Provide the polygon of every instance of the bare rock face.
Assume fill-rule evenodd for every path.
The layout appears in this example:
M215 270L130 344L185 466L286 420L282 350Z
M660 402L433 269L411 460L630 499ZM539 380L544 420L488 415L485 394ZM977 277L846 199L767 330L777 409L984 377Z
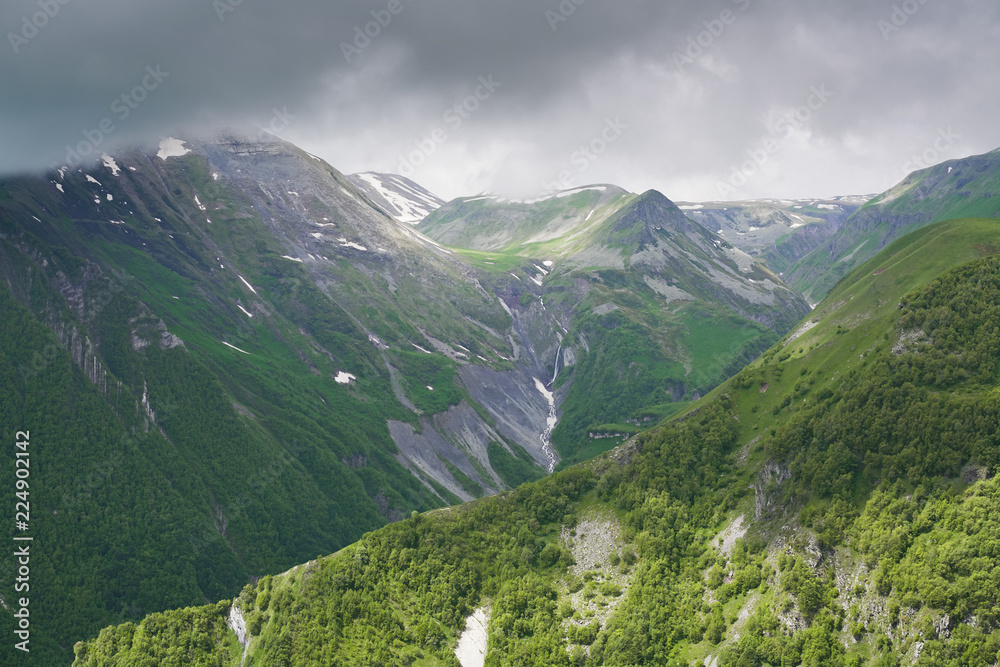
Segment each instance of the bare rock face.
M754 485L755 499L755 517L759 519L772 510L777 489L783 481L792 477L791 473L788 469L773 462L768 462L763 467Z

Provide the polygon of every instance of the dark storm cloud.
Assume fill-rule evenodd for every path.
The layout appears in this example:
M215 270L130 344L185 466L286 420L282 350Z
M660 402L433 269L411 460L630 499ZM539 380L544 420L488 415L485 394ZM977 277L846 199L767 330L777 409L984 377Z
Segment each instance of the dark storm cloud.
M267 125L343 170L412 170L412 177L447 197L487 188L528 193L552 184L612 181L632 189L655 187L676 198L824 194L881 189L897 181L910 157L927 153L942 130L953 138L940 159L995 148L1000 139L991 111L999 102L997 9L991 1L803 2L760 0L690 2L583 0L393 0L267 3L260 0L184 0L172 3L116 0L13 0L0 9L4 141L0 169L8 173L65 161L67 150L99 142L99 152L118 144L227 124Z

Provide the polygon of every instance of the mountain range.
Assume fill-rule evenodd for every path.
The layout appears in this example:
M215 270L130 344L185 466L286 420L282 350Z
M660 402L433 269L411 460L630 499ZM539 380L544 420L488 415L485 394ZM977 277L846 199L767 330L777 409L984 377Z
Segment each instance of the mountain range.
M106 628L97 639L76 646L77 664L181 664L177 655L222 665L253 664L841 665L892 664L988 665L1000 658L1000 619L996 614L1000 495L994 474L1000 458L998 385L1000 381L1000 223L986 219L959 219L928 226L891 244L840 282L804 321L755 362L675 418L631 439L610 453L498 496L413 517L370 534L349 548L247 586L236 600L150 616L141 623Z
M42 664L283 664L457 664L478 641L488 648L485 664L862 664L869 659L986 665L999 652L994 561L998 402L996 266L1000 229L990 204L998 172L995 152L924 169L878 197L681 204L654 190L638 193L601 183L520 201L485 193L445 202L407 178L372 171L346 176L324 161L270 135L230 130L104 155L95 165L0 181L2 419L8 432L31 431L33 661ZM18 572L9 558L0 567L9 591ZM5 617L26 605L2 595ZM21 654L5 644L3 661Z
M573 230L574 243L560 247L550 237L521 248L461 248L438 236L428 220L413 226L420 211L435 207L437 221L478 207L465 199L444 204L413 183L391 175L360 174L348 178L318 158L268 135L232 130L205 139L169 140L104 156L95 165L0 181L0 252L5 320L0 349L8 378L2 397L7 430L30 430L35 449L33 532L40 546L31 563L46 579L31 603L46 611L32 625L33 655L42 664L68 663L73 642L109 624L140 619L150 612L232 598L245 583L355 542L366 532L430 509L502 492L604 451L710 390L773 343L809 310L806 302L759 262L689 219L661 193L622 194L598 211L606 186L570 191L533 204L480 200L479 204ZM10 583L16 572L5 560L0 577Z

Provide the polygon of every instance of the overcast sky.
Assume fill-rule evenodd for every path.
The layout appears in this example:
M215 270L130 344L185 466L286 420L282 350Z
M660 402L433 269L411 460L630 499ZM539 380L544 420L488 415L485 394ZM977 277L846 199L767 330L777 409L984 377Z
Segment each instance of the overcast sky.
M612 182L634 191L656 188L675 200L829 196L881 192L924 164L1000 148L1000 4L993 0L689 0L284 0L5 0L0 10L4 41L0 48L0 171L7 174L66 162L67 148L113 152L115 145L189 133L224 124L249 123L272 130L344 171L401 171L446 199L488 190L517 196L590 183Z

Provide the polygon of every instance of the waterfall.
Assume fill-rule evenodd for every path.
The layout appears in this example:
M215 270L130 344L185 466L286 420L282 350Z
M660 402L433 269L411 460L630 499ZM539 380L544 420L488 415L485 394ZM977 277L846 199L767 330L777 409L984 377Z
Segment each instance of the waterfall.
M559 368L559 362L561 354L561 340L557 350L554 366L554 371L552 379L549 384L551 387L554 383L557 377Z
M546 423L546 429L541 433L540 437L542 444L542 449L548 460L547 473L551 474L554 470L557 460L557 456L550 440L551 434L558 421L557 412L553 393L547 390L541 380L535 378L536 389L541 393L547 402L549 408Z

